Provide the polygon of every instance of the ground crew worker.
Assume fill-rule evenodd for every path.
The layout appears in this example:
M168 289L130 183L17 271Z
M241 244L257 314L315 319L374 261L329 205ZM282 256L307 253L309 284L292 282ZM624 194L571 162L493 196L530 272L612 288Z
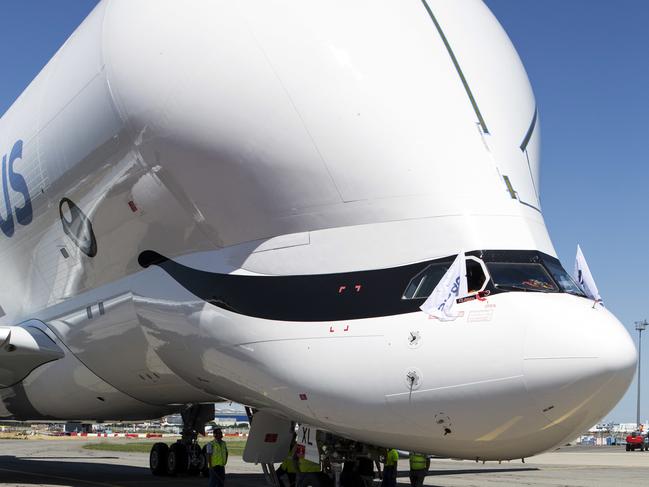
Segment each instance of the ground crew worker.
M384 487L396 487L396 483L398 462L399 457L398 453L396 449L391 449L387 451L384 471L383 474L383 480L381 486Z
M409 456L410 472L410 482L412 487L421 487L424 485L424 481L430 466L430 459L425 455L413 452L410 452Z
M208 444L206 449L209 471L209 487L224 487L225 483L225 465L227 464L228 456L228 451L226 443L223 440L223 434L221 429L217 428L213 430L213 435L214 439Z
M309 480L313 480L321 471L321 467L320 463L313 462L305 458L303 453L298 459L297 487L302 487L306 486ZM298 449L296 447L296 455Z
M285 475L288 482L288 487L295 487L296 479L296 475L298 471L298 463L295 457L296 444L295 439L293 439L290 446L289 453L280 466L276 471L278 479L282 479Z

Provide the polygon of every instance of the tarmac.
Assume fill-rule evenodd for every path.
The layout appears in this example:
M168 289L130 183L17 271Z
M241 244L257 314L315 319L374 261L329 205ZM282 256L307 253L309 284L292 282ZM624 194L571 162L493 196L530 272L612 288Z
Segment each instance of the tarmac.
M567 447L521 461L480 463L433 458L425 486L503 486L583 487L623 485L628 486L649 486L649 452L625 452L623 446L611 447ZM85 487L94 486L113 487L200 486L207 485L207 479L196 477L154 477L148 469L148 454L87 450L81 449L84 444L99 440L0 440L0 487ZM259 466L244 463L241 458L232 456L227 467L227 487L261 487L266 485ZM398 485L409 485L407 460L400 460ZM377 480L374 485L381 486Z

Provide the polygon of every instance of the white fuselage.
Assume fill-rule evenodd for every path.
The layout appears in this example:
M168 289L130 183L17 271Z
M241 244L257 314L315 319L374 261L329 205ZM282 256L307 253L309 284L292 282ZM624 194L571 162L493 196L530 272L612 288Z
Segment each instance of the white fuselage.
M502 292L457 305L463 316L451 322L438 322L401 299L412 273L403 283L394 280L411 267L466 251L527 251L555 257L539 205L539 131L534 98L522 64L503 30L480 0L243 1L103 0L0 121L0 153L5 154L0 202L0 326L36 327L52 339L65 354L0 389L0 419L127 419L159 416L181 404L227 398L368 443L465 458L502 459L526 457L571 438L609 412L628 387L636 361L636 351L624 327L606 309L585 298L562 292ZM13 367L9 354L0 355L0 371ZM146 260L153 252L168 262Z

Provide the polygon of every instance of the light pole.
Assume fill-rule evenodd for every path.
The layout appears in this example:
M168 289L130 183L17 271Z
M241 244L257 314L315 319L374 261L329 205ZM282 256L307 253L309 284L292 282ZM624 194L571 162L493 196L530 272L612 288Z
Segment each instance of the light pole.
M638 352L638 362L637 383L638 387L637 396L637 409L636 424L638 429L640 426L640 402L641 380L641 334L648 324L649 324L646 319L644 320L635 322L635 329L639 331Z

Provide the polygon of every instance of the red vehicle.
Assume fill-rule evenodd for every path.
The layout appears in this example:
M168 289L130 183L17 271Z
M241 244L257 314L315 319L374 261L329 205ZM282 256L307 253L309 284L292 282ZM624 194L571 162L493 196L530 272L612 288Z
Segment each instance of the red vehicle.
M626 437L626 451L637 450L635 449L640 449L640 451L647 450L647 446L645 444L643 435L637 432L634 432Z

